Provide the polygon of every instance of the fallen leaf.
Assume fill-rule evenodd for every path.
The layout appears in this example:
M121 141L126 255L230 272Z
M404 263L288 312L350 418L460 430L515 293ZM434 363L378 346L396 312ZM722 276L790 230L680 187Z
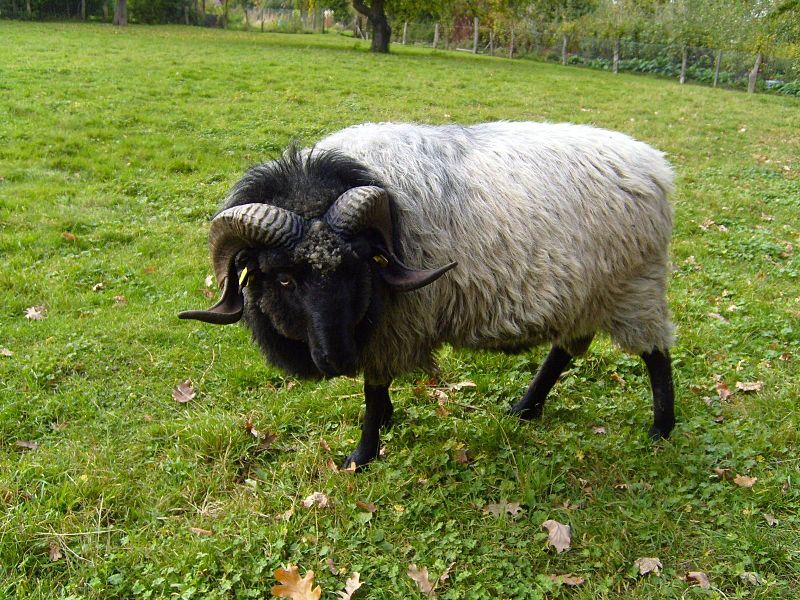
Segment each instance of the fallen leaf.
M588 480L581 478L579 478L579 482L581 486L582 491L587 494L587 495L592 493L593 489Z
M102 282L98 282L92 286L92 291L97 292L97 291L101 291L105 288L105 284Z
M155 273L157 269L156 268L155 266L149 265L150 266L145 266L143 270L145 274L151 274Z
M22 449L27 450L34 450L38 449L38 443L34 441L20 440L15 440L15 446Z
M294 513L294 510L291 508L286 511L277 515L276 514L276 519L279 520L287 522L290 520Z
M720 321L724 323L730 323L730 320L718 313L714 312L711 312L707 315L712 318Z
M449 399L448 395L443 391L439 389L434 389L430 391L431 396L435 399L440 406L443 406Z
M14 354L12 351L4 347L0 347L0 356L9 357L13 356Z
M550 519L542 523L542 527L548 530L549 534L548 539L548 545L553 546L559 554L569 549L571 542L571 528L567 525L566 525L554 520Z
M127 300L125 296L123 295L115 295L113 298L116 304L120 305L124 305L127 304Z
M356 501L356 505L359 509L370 513L374 513L377 511L377 507L374 503L361 501Z
M206 287L201 290L202 294L208 299L214 299L216 295L215 292L210 289L210 288Z
M714 468L714 472L719 479L727 481L733 481L733 476L731 470L727 468L719 468Z
M342 600L350 600L355 592L362 586L362 582L359 581L361 575L357 572L353 572L351 576L346 580L344 591L337 592L337 596Z
M478 387L474 382L466 380L458 383L450 385L449 388L455 391L460 391L464 389L474 389Z
M710 583L708 577L705 573L701 572L694 572L690 571L685 575L684 580L690 583L696 584L702 589L710 589Z
M592 428L592 432L599 435L603 435L607 433L606 427L602 426L593 426Z
M49 556L52 561L56 561L60 560L63 556L61 550L60 543L56 540L51 540L49 543Z
M331 448L324 438L320 438L320 442L319 443L321 448L330 453L331 452Z
M788 352L784 352L779 356L779 360L784 361L789 361L791 358L792 354Z
M335 473L339 473L339 468L338 466L332 458L328 458L326 461L326 465L329 470Z
M585 579L582 577L570 574L566 575L549 575L548 577L551 581L572 587L576 587L584 583Z
M439 577L436 584L437 586L439 582L447 580L449 578L449 574L452 568L455 564L455 562L454 562L449 565L448 566Z
M64 231L63 233L62 231L62 238L67 241L72 242L76 240L76 236L72 233L68 231Z
M420 569L417 568L416 564L411 564L407 571L407 575L414 581L421 592L430 598L435 597L434 587L429 578L427 567Z
M205 277L204 282L205 287L209 288L213 286L214 282L214 277L210 274Z
M763 580L759 574L755 572L743 572L739 574L739 576L741 581L748 584L755 586L759 586L763 584Z
M629 486L628 485L627 483L621 483L613 485L614 489L618 490L623 491L627 490Z
M180 403L187 403L196 397L196 391L193 387L191 379L187 379L174 388L172 393L174 400Z
M732 395L727 384L723 381L719 381L716 385L716 390L721 401L725 401Z
M329 507L329 501L328 497L324 494L320 492L314 492L305 499L302 503L303 507L310 508L315 505L319 506L321 508L325 508Z
M745 488L752 488L758 479L757 477L753 477L745 476L737 474L733 481L737 486Z
M516 519L519 513L523 511L519 502L509 502L505 499L501 499L500 503L491 503L486 505L483 509L483 514L491 514L497 517L504 514L508 514Z
M736 389L745 392L755 392L763 390L763 381L756 381L754 382L736 382Z
M436 414L441 417L447 417L450 413L450 411L445 408L445 407L441 405L437 405L437 406L435 410Z
M209 530L201 528L195 527L191 527L190 526L189 531L194 534L204 536L209 536L213 535L213 532Z
M32 306L25 309L25 318L36 321L43 320L47 312L47 309L45 305L39 305L37 306Z
M454 457L455 461L462 464L468 464L472 461L469 457L465 448L461 448L457 450L457 451Z
M326 558L326 564L328 568L332 575L338 575L338 571L332 558L328 558L327 560Z
M645 575L652 572L657 575L660 573L660 569L664 567L658 558L647 557L643 557L638 559L634 562L634 566L639 570L640 575Z
M270 590L273 597L277 597L288 598L292 600L319 600L321 593L321 586L311 589L314 584L314 574L313 570L309 570L303 578L300 578L298 568L292 565L287 565L286 569L276 569L274 575L281 585L273 586Z
M772 514L764 513L763 516L768 525L772 527L772 526L776 526L779 524L779 520L775 518Z
M713 418L713 420L714 422L719 424L724 422L725 418L723 415L719 415Z
M617 372L613 372L610 377L611 380L614 381L624 388L626 384L626 382L623 377L618 374Z

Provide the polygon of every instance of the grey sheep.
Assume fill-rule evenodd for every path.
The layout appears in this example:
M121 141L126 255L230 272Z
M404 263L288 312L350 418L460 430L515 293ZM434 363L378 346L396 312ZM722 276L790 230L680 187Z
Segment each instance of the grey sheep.
M548 341L553 347L523 397L510 411L526 419L541 415L546 395L574 356L585 352L596 332L605 331L622 350L642 356L652 384L654 416L650 437L668 437L674 425L674 398L669 350L675 337L665 296L673 212L667 198L672 190L672 170L660 152L621 133L581 125L520 122L496 122L465 127L381 123L356 125L327 137L310 149L289 148L282 158L250 169L234 188L210 226L209 244L223 299L208 311L186 311L180 317L227 324L243 319L270 362L301 377L319 377L363 373L366 408L361 440L344 465L361 467L378 455L380 426L387 425L393 412L388 390L393 378L416 369L433 370L435 349L443 345L519 352Z

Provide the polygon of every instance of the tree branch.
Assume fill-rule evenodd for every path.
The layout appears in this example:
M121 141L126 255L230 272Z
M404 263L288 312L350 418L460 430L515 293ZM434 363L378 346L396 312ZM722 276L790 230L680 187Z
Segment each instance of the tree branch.
M353 0L352 4L355 10L364 16L368 18L371 16L371 11L370 7L366 6L362 0Z

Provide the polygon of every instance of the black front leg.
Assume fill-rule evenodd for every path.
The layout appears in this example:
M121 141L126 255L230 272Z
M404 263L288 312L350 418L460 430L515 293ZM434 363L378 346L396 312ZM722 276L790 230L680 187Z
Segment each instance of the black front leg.
M572 356L563 348L554 345L536 374L526 393L522 399L509 409L509 413L525 420L541 417L546 397L562 373L570 363Z
M380 445L379 428L389 425L393 411L393 407L389 395L389 384L381 385L370 385L365 382L364 391L366 407L361 438L357 447L344 461L343 468L352 468L352 464L357 468L362 467L378 456Z
M644 353L640 355L645 363L649 374L653 396L653 404L654 418L653 425L649 432L651 439L668 438L675 424L674 405L674 395L671 364L669 353L655 350L650 353Z

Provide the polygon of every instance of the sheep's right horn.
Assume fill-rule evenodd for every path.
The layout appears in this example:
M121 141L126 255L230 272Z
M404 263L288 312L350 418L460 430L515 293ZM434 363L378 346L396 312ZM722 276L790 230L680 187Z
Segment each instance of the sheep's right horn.
M223 290L222 299L212 308L204 311L198 310L181 312L178 317L185 319L195 319L211 323L224 324L237 322L241 318L244 303L243 296L236 278L234 259L242 249L253 247L291 247L301 240L304 232L304 221L299 215L282 208L260 203L252 203L232 207L222 211L213 218L209 233L209 246L217 282Z

